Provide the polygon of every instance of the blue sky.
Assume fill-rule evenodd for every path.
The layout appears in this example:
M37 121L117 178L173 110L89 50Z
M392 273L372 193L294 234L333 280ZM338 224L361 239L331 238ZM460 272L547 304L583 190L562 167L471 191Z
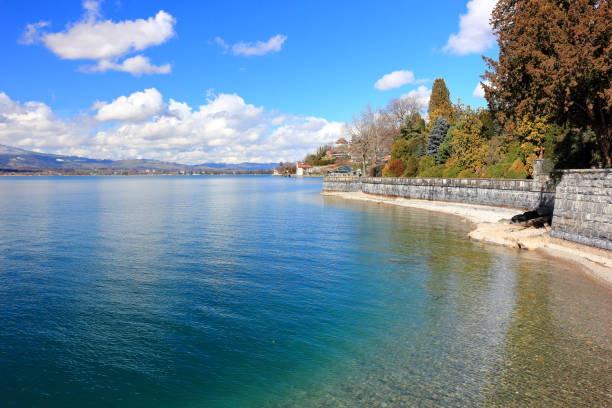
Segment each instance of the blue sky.
M0 52L7 57L0 67L0 143L43 151L113 158L144 157L187 162L214 161L273 161L298 159L318 145L342 135L344 122L371 102L375 107L384 106L390 99L412 93L425 100L434 78L444 77L452 97L472 106L485 106L485 100L473 93L485 68L481 55L495 56L497 52L487 21L495 1L483 0L444 2L388 1L376 3L363 1L253 2L72 1L48 2L0 0ZM399 71L378 83L385 75Z

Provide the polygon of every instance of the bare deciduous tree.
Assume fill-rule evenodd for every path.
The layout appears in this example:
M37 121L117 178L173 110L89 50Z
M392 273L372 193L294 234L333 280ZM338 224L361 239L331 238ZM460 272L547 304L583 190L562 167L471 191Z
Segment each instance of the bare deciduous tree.
M354 116L351 124L346 124L347 132L351 139L351 145L352 153L358 157L362 167L363 174L367 174L368 166L371 174L380 162L384 155L388 153L393 142L393 122L387 114L383 110L375 111L369 103L365 110L361 112L359 116Z
M408 95L403 97L392 99L387 105L384 111L388 118L393 129L398 131L402 124L404 124L407 118L419 113L423 106L416 95Z

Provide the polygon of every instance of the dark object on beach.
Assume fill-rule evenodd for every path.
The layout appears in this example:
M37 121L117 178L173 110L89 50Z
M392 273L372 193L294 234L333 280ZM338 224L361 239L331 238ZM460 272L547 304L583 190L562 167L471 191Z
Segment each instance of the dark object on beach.
M552 210L546 209L538 209L536 210L528 211L524 213L511 217L511 223L518 223L526 227L530 227L541 228L547 225L550 225L552 220Z
M539 216L537 212L538 211L532 210L534 211L528 211L524 213L517 215L513 216L511 219L511 223L521 223L526 222Z

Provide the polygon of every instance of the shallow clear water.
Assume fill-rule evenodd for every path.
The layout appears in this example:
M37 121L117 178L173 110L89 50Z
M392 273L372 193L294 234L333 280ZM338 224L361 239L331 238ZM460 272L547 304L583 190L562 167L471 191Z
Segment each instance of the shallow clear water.
M63 177L55 178L0 178L0 401L2 406L179 407L515 406L610 405L612 298L609 290L595 284L573 269L537 254L470 242L465 236L469 228L461 219L435 213L320 196L321 180L262 177Z

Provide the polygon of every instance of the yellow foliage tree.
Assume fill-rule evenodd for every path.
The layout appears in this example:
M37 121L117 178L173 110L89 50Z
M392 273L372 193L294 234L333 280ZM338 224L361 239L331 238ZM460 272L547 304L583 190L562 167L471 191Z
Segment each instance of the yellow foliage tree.
M478 110L471 110L469 106L465 110L463 119L451 130L453 133L452 137L453 153L450 162L462 169L470 169L476 174L480 174L484 166L485 162L487 139L482 135L482 122L478 117Z
M521 150L525 158L528 174L533 175L533 161L543 153L543 146L546 135L552 126L546 117L540 116L524 116L518 121L516 129L517 134L519 137Z

